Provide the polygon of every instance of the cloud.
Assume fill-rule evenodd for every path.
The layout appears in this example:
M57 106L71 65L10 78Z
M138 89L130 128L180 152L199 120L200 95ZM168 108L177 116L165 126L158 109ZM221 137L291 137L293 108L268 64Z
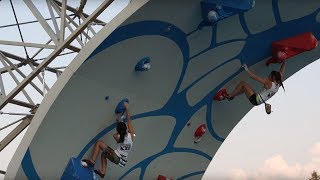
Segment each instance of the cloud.
M301 175L302 169L303 169L301 165L297 163L293 165L289 165L282 156L278 154L266 160L265 161L261 169L260 170L260 174L261 172L262 176L273 177L279 177L291 179L300 177L302 174Z
M232 169L230 175L229 179L230 177L230 179L239 180L246 180L248 178L247 174L244 170L240 169Z
M251 172L246 171L242 169L232 169L230 175L227 179L231 179L252 180L250 179L257 180L280 179L300 179L303 177L302 173L303 168L300 164L289 165L281 155L277 154L269 158L263 162L262 166L255 171Z
M243 169L239 168L235 168L230 171L224 176L228 179L243 180L257 180L280 179L307 179L315 169L319 173L320 167L320 143L314 143L310 148L308 152L311 156L310 162L303 164L299 163L289 164L281 154L277 154L267 159L254 171L247 171Z
M314 144L313 145L309 150L309 152L311 155L319 158L320 156L320 142Z
M315 163L320 163L320 157L316 157L312 158L312 161Z

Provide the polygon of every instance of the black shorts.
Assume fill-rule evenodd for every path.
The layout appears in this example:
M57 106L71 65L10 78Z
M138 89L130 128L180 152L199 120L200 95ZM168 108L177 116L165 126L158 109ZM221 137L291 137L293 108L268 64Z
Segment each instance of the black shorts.
M119 158L111 147L107 146L108 147L104 149L102 153L106 156L106 158L113 162L113 163L118 164L119 164L120 160L120 158Z
M256 105L254 106L258 105L257 100L257 96L258 95L254 94L249 97L249 101L254 105Z

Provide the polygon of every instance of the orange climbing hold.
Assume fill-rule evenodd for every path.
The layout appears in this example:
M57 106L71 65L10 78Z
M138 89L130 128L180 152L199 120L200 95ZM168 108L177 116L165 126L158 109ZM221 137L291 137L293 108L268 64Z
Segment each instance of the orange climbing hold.
M227 93L226 89L222 89L220 90L219 90L213 98L213 99L217 101L221 101L225 99L225 97L227 94Z
M266 63L267 66L271 64L272 63L281 63L289 58L306 51L309 51L313 49L317 46L318 42L314 35L310 32L308 32L289 38L285 39L272 43L272 56Z

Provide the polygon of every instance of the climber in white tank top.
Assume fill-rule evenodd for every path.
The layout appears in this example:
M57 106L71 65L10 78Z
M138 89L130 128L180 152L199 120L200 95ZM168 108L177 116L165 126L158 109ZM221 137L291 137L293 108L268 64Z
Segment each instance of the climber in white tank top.
M117 143L117 147L115 151L115 153L116 153L119 158L120 156L119 166L124 167L126 164L128 155L132 147L133 143L132 139L131 134L127 133L124 138L124 141L120 143Z
M93 153L90 159L83 159L82 161L86 163L88 167L89 166L94 167L95 163L95 161L97 158L100 151L102 151L101 156L101 168L99 169L95 169L94 172L100 176L102 178L104 178L106 172L107 160L109 160L115 164L120 165L118 166L124 167L126 164L128 157L129 153L132 148L134 136L134 130L131 121L129 110L128 103L124 103L127 124L121 121L123 120L118 120L117 126L116 130L118 131L113 135L113 137L117 143L117 147L115 151L105 143L101 141L97 141L94 147Z
M277 93L280 86L284 89L283 83L282 82L282 78L284 73L285 67L285 62L283 62L280 68L280 71L272 71L268 77L264 79L256 75L248 69L247 65L243 64L242 66L247 72L251 78L263 84L263 88L264 88L260 93L256 93L253 89L248 83L244 81L240 82L230 94L226 93L223 95L226 99L231 100L235 97L244 93L245 93L247 97L252 104L256 106L264 103L265 105L265 109L267 114L271 114L271 105L265 102L268 100L275 94Z
M279 85L273 82L272 81L272 85L270 89L268 89L264 88L257 96L257 104L259 105L265 102L270 99L273 95L277 93L279 88Z

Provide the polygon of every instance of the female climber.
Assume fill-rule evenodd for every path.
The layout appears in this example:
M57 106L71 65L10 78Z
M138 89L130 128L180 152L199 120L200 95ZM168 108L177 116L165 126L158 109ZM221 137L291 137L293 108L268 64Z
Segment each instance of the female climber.
M255 93L253 89L248 83L244 81L240 82L230 94L227 93L225 89L220 90L220 94L225 98L229 100L229 101L233 99L234 97L242 94L245 93L247 97L252 104L256 106L261 104L264 103L265 105L265 110L267 114L271 114L271 105L265 102L269 99L277 92L280 86L284 89L282 78L284 73L285 67L285 62L283 62L280 68L280 71L272 71L266 79L262 78L256 75L249 70L246 64L243 64L242 66L252 79L253 79L263 84L264 89L259 93ZM217 97L214 98L217 99Z
M124 103L125 110L127 122L127 127L124 122L120 121L118 123L116 128L117 132L113 135L113 137L117 143L117 146L115 150L114 150L106 144L100 140L95 144L94 148L93 153L90 159L83 159L82 161L88 164L88 166L94 167L93 166L95 165L95 161L101 149L102 153L101 154L101 168L98 170L95 169L94 172L100 176L102 178L105 176L107 163L107 159L108 159L112 162L119 165L119 166L124 167L127 161L127 158L133 144L134 130L131 122L129 110L128 105L129 107L128 103Z

